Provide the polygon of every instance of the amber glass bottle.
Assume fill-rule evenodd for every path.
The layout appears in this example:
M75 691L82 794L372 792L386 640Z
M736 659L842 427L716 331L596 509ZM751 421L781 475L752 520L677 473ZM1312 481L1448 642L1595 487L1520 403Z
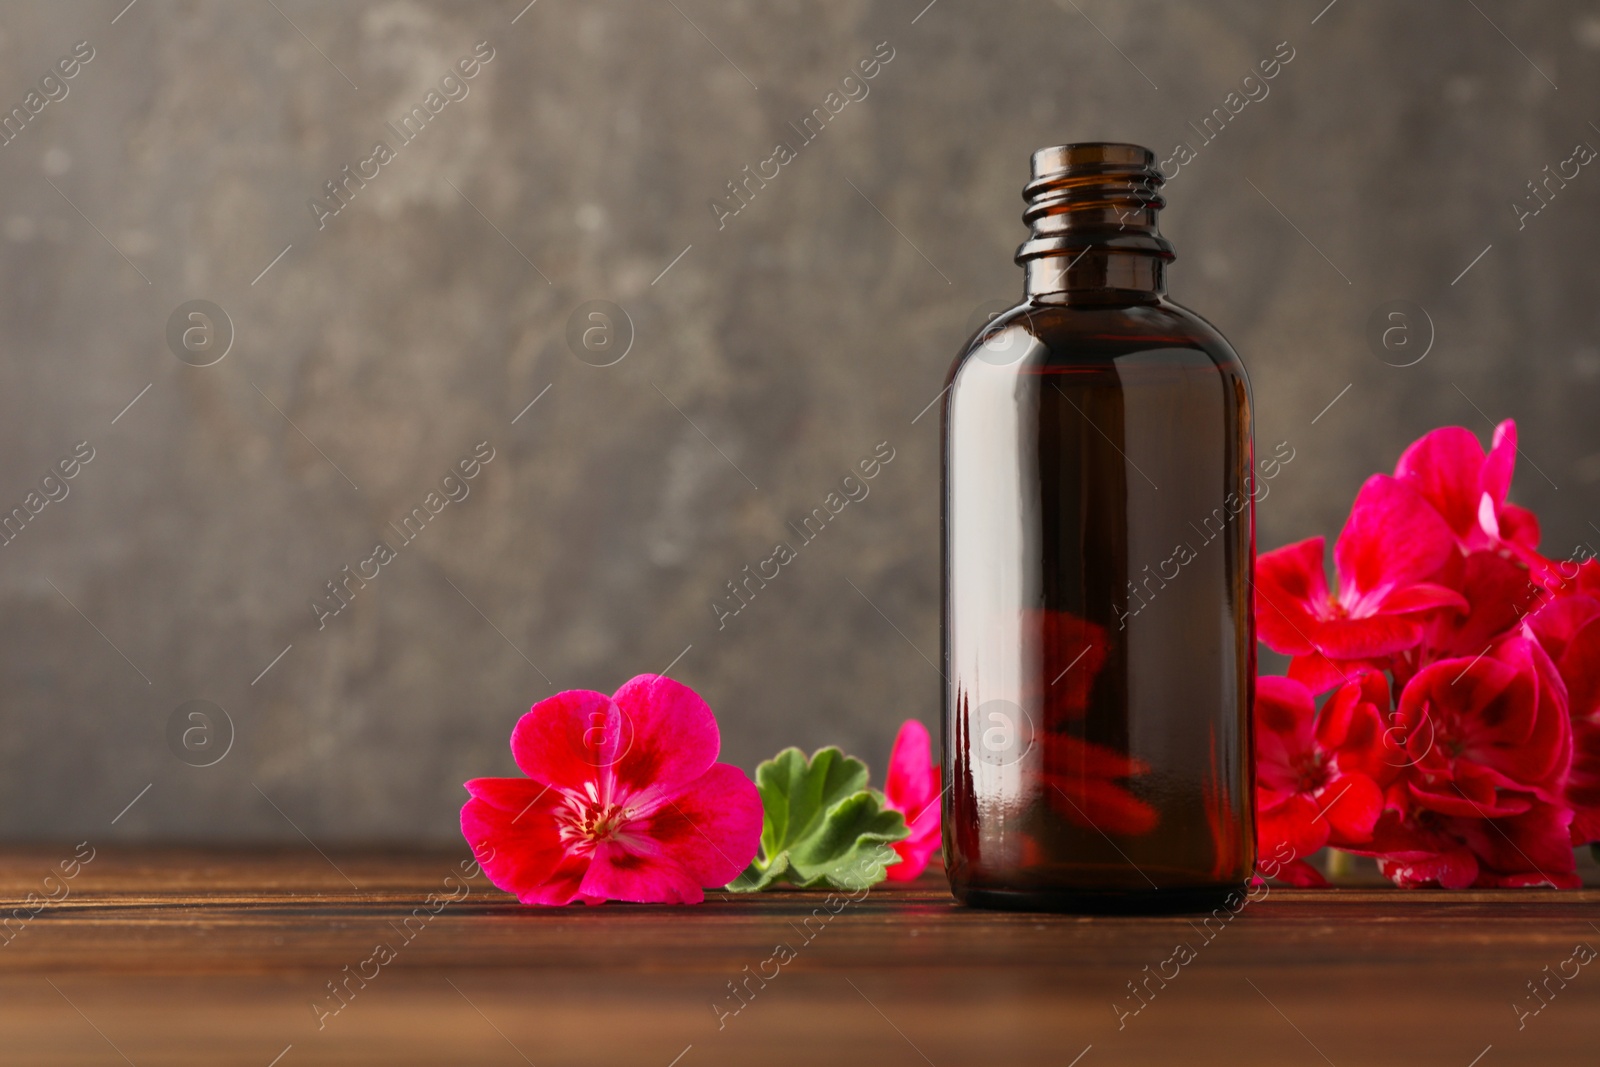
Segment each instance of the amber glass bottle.
M1254 552L1251 403L1247 378L1233 349L1211 325L1166 298L1164 274L1174 252L1156 228L1162 178L1150 151L1130 144L1084 143L1038 150L1024 194L1030 235L1015 257L1026 274L1025 299L978 332L950 369L944 403L944 842L952 890L965 903L979 906L1078 911L1157 911L1214 908L1244 886L1254 866L1250 713L1255 669L1251 577Z

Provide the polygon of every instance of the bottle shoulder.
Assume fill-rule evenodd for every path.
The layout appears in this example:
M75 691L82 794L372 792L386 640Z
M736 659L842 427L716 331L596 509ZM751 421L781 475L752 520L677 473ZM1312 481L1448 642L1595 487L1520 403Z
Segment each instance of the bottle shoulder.
M1111 371L1120 359L1161 354L1168 358L1202 355L1226 375L1245 378L1244 367L1235 350L1218 329L1194 311L1162 297L1154 301L1112 304L1072 304L1026 301L995 317L966 343L951 366L946 384L953 383L966 366L1009 367L1019 374L1048 372L1053 369L1104 367Z

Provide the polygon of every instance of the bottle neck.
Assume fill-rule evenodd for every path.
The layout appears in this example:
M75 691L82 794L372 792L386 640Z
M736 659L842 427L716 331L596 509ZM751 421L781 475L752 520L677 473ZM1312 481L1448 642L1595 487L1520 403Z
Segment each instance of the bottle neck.
M1045 255L1025 261L1025 294L1031 301L1050 303L1130 303L1153 302L1166 295L1165 260L1161 257L1140 252L1088 248L1077 251L1075 255Z
M1156 165L1154 153L1141 146L1106 142L1090 142L1039 149L1031 158L1031 179L1023 190L1028 238L1017 250L1016 261L1025 268L1027 296L1034 301L1067 303L1142 303L1159 301L1165 294L1165 264L1173 259L1172 245L1159 233L1158 215L1165 202L1159 191L1164 179Z

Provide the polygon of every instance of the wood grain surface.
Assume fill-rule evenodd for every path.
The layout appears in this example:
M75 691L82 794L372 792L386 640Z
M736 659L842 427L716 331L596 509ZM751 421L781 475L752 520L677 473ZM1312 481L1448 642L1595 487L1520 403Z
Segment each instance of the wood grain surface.
M792 890L748 897L713 893L701 908L621 906L525 909L481 880L460 881L461 854L102 849L69 880L59 871L72 846L0 850L0 1064L274 1065L369 1063L697 1066L708 1064L1078 1064L1435 1064L1451 1067L1600 1063L1600 967L1574 962L1577 945L1600 948L1600 891L1401 892L1375 888L1270 891L1224 922L1202 917L1114 918L981 912L957 907L938 879L875 888L858 900Z

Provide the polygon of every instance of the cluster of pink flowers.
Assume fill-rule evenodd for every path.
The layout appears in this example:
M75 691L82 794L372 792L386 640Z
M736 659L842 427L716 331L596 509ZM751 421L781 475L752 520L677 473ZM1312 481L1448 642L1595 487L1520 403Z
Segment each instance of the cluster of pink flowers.
M1261 855L1287 845L1298 858L1278 876L1296 884L1322 884L1321 874L1303 859L1324 846L1375 857L1382 873L1400 887L1578 886L1572 847L1600 839L1600 563L1591 557L1557 562L1538 552L1539 526L1534 513L1506 502L1517 453L1515 424L1499 424L1487 455L1471 431L1451 426L1429 433L1405 451L1392 475L1374 475L1362 486L1334 549L1338 587L1330 590L1324 570L1324 541L1319 536L1266 553L1257 562L1255 581L1258 635L1271 648L1292 657L1287 677L1260 677L1255 708L1258 838Z

